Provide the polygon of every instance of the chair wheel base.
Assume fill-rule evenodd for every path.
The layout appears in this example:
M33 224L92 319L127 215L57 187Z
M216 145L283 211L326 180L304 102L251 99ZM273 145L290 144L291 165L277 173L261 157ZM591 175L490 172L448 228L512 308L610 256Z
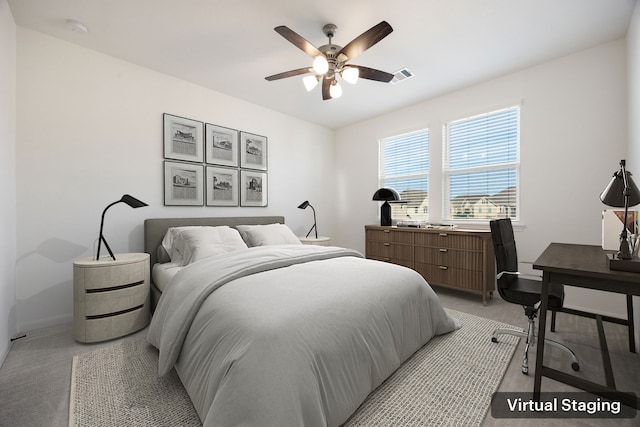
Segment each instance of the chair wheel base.
M522 373L525 375L528 375L528 367L523 367L522 369Z
M573 362L571 365L572 369L577 372L578 370L579 372L580 367L578 363L577 362Z
M493 343L497 343L498 341L496 337L492 337L491 340Z

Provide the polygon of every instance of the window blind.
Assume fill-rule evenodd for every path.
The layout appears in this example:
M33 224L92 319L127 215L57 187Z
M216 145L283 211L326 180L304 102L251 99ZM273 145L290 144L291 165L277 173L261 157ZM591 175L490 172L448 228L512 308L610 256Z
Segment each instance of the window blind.
M450 122L445 125L444 133L445 137L443 165L443 180L444 190L443 217L447 219L469 219L486 220L496 218L509 217L517 221L519 212L519 185L518 181L519 161L519 136L520 108L516 106Z
M392 204L392 218L399 219L408 217L420 219L427 219L427 202L428 192L429 154L429 129L426 129L382 139L379 145L379 186L393 188L399 193L404 204Z

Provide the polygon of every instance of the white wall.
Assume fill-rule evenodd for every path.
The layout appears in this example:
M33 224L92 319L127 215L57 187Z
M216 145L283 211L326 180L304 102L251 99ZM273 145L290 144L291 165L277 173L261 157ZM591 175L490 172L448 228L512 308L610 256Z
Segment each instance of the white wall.
M629 132L628 139L627 165L630 171L635 172L634 179L637 185L640 185L640 4L637 3L631 21L627 36L628 85L628 128ZM640 297L634 297L635 330L636 342L636 348L640 348Z
M17 333L16 316L15 275L16 243L16 94L16 26L11 12L5 0L0 0L0 366L9 350L10 339Z
M308 198L317 210L319 226L324 234L333 235L333 219L330 214L333 203L334 172L333 131L164 75L131 64L24 28L17 29L17 237L18 241L16 270L19 330L25 330L71 319L73 311L72 284L72 260L93 255L99 229L100 215L106 205L128 193L148 203L149 207L134 210L123 204L111 208L106 217L105 234L114 252L143 251L143 218L177 216L228 216L283 215L294 231L301 235L313 224L311 211L297 209L297 205ZM163 207L162 116L164 112L268 136L268 208Z
M618 40L480 84L339 130L336 134L336 157L339 198L336 222L341 244L364 251L364 225L378 222L379 204L370 200L377 186L377 148L379 138L427 127L431 130L431 147L430 204L430 216L433 221L440 219L441 181L440 170L442 127L444 121L521 103L521 217L523 229L517 236L520 261L532 263L551 241L590 244L601 244L601 212L604 208L598 197L626 152L626 46L624 40ZM592 308L604 313L622 316L626 313L623 299L607 294L595 304L595 295L582 290L568 289L567 305ZM416 78L401 84L429 84Z

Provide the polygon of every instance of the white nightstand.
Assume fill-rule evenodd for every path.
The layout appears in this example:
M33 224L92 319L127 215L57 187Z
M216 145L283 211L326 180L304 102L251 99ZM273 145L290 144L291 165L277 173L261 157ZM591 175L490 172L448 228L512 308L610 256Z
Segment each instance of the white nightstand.
M74 338L80 342L96 342L120 337L137 331L147 326L150 319L150 281L149 254L143 253L116 254L116 262L107 256L97 261L92 258L79 259L74 262Z
M299 237L299 240L304 244L308 245L329 246L331 245L330 238L328 237L320 237L316 238L308 237Z

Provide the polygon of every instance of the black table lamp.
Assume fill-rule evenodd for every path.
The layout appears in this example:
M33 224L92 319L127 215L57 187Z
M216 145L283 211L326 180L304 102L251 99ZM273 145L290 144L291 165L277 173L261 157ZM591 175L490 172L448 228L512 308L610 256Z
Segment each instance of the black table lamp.
M117 260L103 235L103 229L105 214L110 207L114 205L122 202L128 205L133 208L138 208L148 206L147 204L127 194L124 194L121 199L110 204L103 210L101 221L99 238L97 251L96 260L99 260L100 256L100 250L102 241L103 242L113 260Z
M315 229L315 238L317 239L318 237L316 221L316 214L315 210L312 205L308 201L304 201L297 207L300 209L305 209L310 206L313 211L314 220L314 224L306 235L307 238L311 232L311 231Z
M612 207L624 207L623 228L620 237L620 246L617 258L624 260L631 260L632 256L629 245L627 231L627 221L628 207L636 205L640 203L640 192L631 177L631 173L626 170L625 160L620 160L620 169L614 173L610 182L600 196L601 201L605 204Z
M374 193L373 198L374 201L384 201L380 209L381 226L392 226L392 221L391 207L388 201L398 201L401 199L399 194L393 189L389 188L380 188Z

